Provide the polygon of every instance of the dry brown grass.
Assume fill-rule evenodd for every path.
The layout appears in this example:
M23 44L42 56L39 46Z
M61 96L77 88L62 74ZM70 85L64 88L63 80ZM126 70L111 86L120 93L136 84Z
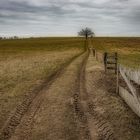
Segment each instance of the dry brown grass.
M21 103L26 96L30 90L34 89L34 87L41 85L50 75L56 71L66 63L79 54L84 50L84 42L80 39L64 39L54 39L50 38L52 39L34 39L30 40L29 44L28 43L29 40L5 41L0 42L0 51L1 49L0 56L1 54L0 61L0 115L0 127L1 129L9 115L14 108ZM45 42L43 47L43 45L42 45L34 47L35 41L36 41L39 40L39 43ZM28 47L24 46L26 44ZM56 44L57 42L57 46L56 48ZM16 44L16 46L13 45Z
M129 67L136 68L140 67L140 38L138 37L121 37L123 38L119 37L98 37L93 39L93 44L95 48L99 51L104 52L118 52L119 56L120 60L119 58L120 63L125 65Z

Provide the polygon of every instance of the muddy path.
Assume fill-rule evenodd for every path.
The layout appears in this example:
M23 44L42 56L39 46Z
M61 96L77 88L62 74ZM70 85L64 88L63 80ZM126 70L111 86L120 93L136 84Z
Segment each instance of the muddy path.
M63 70L59 73L49 82L40 90L35 98L32 98L32 101L29 106L23 105L26 110L19 108L16 115L18 119L15 117L3 131L0 138L3 140L9 139L12 140L140 140L140 120L131 110L124 102L115 92L116 76L109 73L105 75L103 64L97 62L93 56L92 52L88 51L75 59Z

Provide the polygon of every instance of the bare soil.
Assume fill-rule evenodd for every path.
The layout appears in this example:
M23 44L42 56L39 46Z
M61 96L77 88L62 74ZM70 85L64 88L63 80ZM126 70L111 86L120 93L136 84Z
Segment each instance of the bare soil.
M114 74L112 73L105 74L103 64L96 61L91 52L86 52L74 60L62 71L54 78L52 82L46 84L43 89L39 92L35 98L33 98L31 103L27 110L23 112L23 116L18 126L14 128L10 134L5 130L10 130L11 125L7 126L1 133L1 139L20 140L116 140L140 140L140 120L131 110L124 102L115 92L116 78ZM12 126L17 122L14 119Z
M57 78L53 81L49 87L44 88L32 102L28 109L17 128L16 128L14 133L12 134L10 139L16 140L20 140L25 139L25 140L30 139L36 140L40 139L55 140L71 139L75 140L79 139L83 140L88 139L89 135L87 131L87 126L86 119L83 117L79 118L81 112L77 111L75 111L75 107L76 99L76 95L79 95L79 90L80 70L84 61L87 56L87 53L85 53L72 62L69 66L65 68L65 70L61 72ZM7 139L5 134L3 138L3 139Z
M89 119L93 118L94 120L95 125L97 128L99 139L106 140L110 140L114 139L119 140L139 140L140 138L140 118L135 115L131 110L116 92L116 76L111 72L105 73L104 68L102 63L97 62L91 54L87 62L85 75L86 79L85 85L88 98L86 102L87 102L87 107L88 113L92 116L89 116Z

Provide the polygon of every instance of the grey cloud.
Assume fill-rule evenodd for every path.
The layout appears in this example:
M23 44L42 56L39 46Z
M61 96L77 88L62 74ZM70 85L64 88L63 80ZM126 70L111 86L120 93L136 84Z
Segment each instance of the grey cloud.
M21 28L22 24L24 28L28 28L32 35L32 31L36 31L36 28L40 29L37 33L41 35L45 35L44 29L48 28L48 34L54 34L61 30L61 34L68 34L70 35L75 33L78 27L87 26L94 28L98 35L116 35L127 35L131 35L130 29L133 30L133 34L138 35L140 34L140 29L137 27L140 22L140 0L105 0L99 3L99 0L95 0L91 1L87 0L66 0L31 0L30 1L24 0L0 0L0 30L6 28L0 34L4 34L10 32L10 34L17 34L17 31L21 30L21 32L25 29ZM12 30L13 28L17 30ZM124 29L126 30L121 30Z

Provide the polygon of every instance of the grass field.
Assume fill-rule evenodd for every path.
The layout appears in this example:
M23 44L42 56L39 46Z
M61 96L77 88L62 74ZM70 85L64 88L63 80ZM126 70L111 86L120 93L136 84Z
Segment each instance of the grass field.
M84 51L84 40L80 38L37 38L35 39L31 39L9 40L1 40L0 43L0 111L0 128L1 128L7 119L10 113L17 105L21 104L21 103L26 96L27 93L28 95L30 90L31 92L34 88L35 87L40 86L43 82L45 80L53 73L56 71L66 63L76 56Z
M140 67L140 38L138 37L121 37L123 38L119 37L114 38L112 37L97 37L93 39L93 43L94 47L95 48L99 51L104 52L118 52L119 56L120 60L119 58L120 63L133 68L137 68Z
M39 87L48 77L62 67L76 56L82 53L85 49L85 42L83 38L34 38L30 39L6 40L0 40L0 111L0 129L1 129L8 117L12 110L21 103L28 94L32 92L35 87ZM124 64L130 67L140 67L140 38L106 38L97 37L93 39L93 44L96 49L100 52L119 52L119 61Z

